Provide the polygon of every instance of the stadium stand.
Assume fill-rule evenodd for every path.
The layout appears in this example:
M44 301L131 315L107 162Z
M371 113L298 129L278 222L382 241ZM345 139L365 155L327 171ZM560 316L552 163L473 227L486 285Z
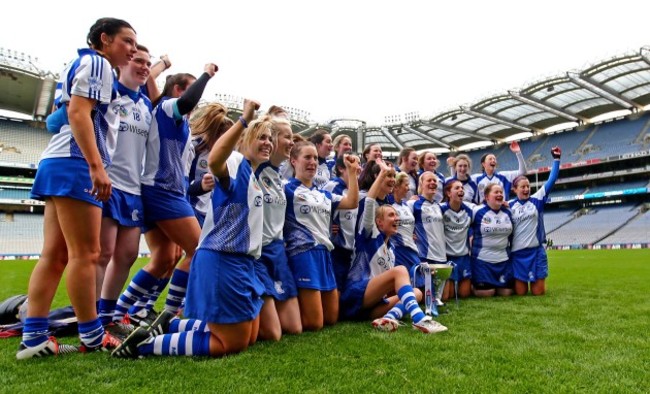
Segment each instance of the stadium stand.
M517 159L509 150L507 141L518 138L527 166L529 179L534 190L546 181L552 161L549 148L558 144L563 150L561 171L545 212L546 230L556 248L589 247L650 247L648 217L650 164L650 46L636 52L627 53L595 64L581 71L559 75L464 106L430 116L411 113L386 116L384 125L371 125L360 119L334 119L322 124L309 121L309 112L290 107L293 132L306 137L319 127L326 127L334 137L340 132L350 136L357 151L372 142L380 143L386 157L395 157L404 146L437 152L441 165L439 170L449 176L445 159L461 152L468 154L473 162L472 173L480 172L480 157L486 153L495 153L501 171L517 170ZM22 69L19 80L0 73L0 91L20 91L21 101L8 101L8 97L0 96L0 108L25 113L31 120L0 117L0 256L39 253L42 240L42 204L28 199L28 189L34 176L40 154L52 136L44 130L42 122L52 101L55 75L41 69L18 56L0 52L0 71ZM235 120L241 110L241 97L221 94L215 97L229 107ZM148 253L146 242L141 241L141 253Z

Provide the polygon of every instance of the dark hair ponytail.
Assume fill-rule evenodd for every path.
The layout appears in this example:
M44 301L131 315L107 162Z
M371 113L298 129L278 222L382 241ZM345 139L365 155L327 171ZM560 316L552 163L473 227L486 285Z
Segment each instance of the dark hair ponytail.
M135 31L129 23L120 19L107 17L98 19L91 27L87 36L87 43L89 47L97 50L101 50L103 46L101 39L101 34L104 33L109 36L112 37L119 33L122 28L127 28Z

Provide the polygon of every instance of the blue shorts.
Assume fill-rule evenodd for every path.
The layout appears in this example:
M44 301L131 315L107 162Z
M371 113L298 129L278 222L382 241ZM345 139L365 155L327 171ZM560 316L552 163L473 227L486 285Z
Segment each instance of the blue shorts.
M156 227L155 223L159 221L189 217L195 217L194 211L185 195L165 190L155 186L141 185L142 198L144 209L144 232Z
M405 246L397 246L394 248L395 260L395 266L404 266L408 271L411 279L411 283L415 283L413 282L414 276L413 278L414 272L413 267L418 266L421 262L417 251L414 250ZM420 275L418 275L415 282L416 286L414 287L424 287L424 278Z
M270 296L279 301L285 301L298 295L293 275L289 266L283 240L275 240L268 244L262 247L262 255L255 263L256 274L265 287L264 295Z
M39 200L43 200L47 197L66 197L75 199L90 203L101 208L103 203L96 200L91 194L93 186L90 177L88 164L84 159L67 157L69 158L49 158L40 161L34 182L31 190L30 197Z
M262 296L264 290L255 273L254 264L254 259L251 255L219 252L203 249L197 249L191 264L186 296L186 303L184 311L185 316L198 319L207 322L221 324L234 324L254 320L259 314L263 303Z
M353 251L335 245L334 249L331 252L331 256L337 287L338 290L342 292L344 290L346 283L348 274L351 267L352 261Z
M325 246L319 245L309 250L287 258L297 286L297 287L322 291L329 291L337 289L336 282L330 253Z
M451 256L447 255L448 263L454 262L454 268L450 277L450 280L457 282L460 282L461 280L473 278L472 277L470 255L458 256Z
M522 249L511 253L511 257L513 273L515 279L525 282L533 282L548 277L548 262L547 255L543 246L538 246L538 247Z
M132 194L118 189L113 188L111 195L108 201L104 202L102 216L116 220L121 226L132 227L141 227L143 224L143 206L141 196Z
M368 320L371 312L376 306L388 304L388 299L384 297L374 306L370 308L363 308L363 299L370 280L368 278L360 281L346 283L346 289L342 293L340 299L340 314L343 319L354 320Z
M511 261L507 260L503 262L493 263L487 262L473 257L472 262L472 283L477 284L482 283L493 286L497 288L513 288L512 266Z

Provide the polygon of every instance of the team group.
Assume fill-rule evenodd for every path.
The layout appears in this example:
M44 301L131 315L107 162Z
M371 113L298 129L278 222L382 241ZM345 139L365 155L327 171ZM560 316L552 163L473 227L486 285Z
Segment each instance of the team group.
M544 245L543 209L559 171L560 148L551 149L554 160L549 180L531 196L524 160L516 141L510 145L519 162L518 171L496 171L497 159L492 153L481 158L482 173L471 175L471 159L462 154L448 160L451 176L441 175L435 153L403 148L395 165L383 160L379 144L366 146L360 158L352 152L352 139L342 134L333 140L326 130L318 130L306 140L293 134L288 114L276 105L258 117L260 103L246 99L238 121L229 119L227 107L215 102L194 111L208 82L219 69L209 62L198 78L184 72L168 76L162 92L157 89L154 78L172 65L166 56L153 66L147 48L138 44L135 30L124 20L104 18L97 20L87 35L88 46L65 68L58 86L55 111L47 118L47 128L54 134L40 161L31 196L45 200L44 249L29 281L27 315L17 359L70 353L111 350L115 357L140 357L148 355L223 355L242 351L258 340L279 340L283 334L296 334L334 324L340 319L369 320L377 330L396 331L402 318L409 315L414 329L429 334L448 330L420 309L423 283L414 268L423 262L453 265L453 272L443 297L509 295L544 294L548 267ZM77 316L81 346L62 344L48 334L48 311L64 270L68 294ZM138 253L141 231L145 234L152 258L123 289ZM164 310L157 315L152 307L164 289L168 287ZM517 198L507 201L512 188Z

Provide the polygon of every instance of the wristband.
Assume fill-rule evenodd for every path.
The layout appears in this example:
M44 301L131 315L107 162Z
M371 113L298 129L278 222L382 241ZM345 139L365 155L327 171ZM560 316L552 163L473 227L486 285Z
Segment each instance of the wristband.
M244 118L242 117L244 116L239 116L239 120L242 124L244 128L248 128L248 124Z
M172 65L165 60L166 59L161 58L162 61L165 66L165 70L169 69L171 66Z

